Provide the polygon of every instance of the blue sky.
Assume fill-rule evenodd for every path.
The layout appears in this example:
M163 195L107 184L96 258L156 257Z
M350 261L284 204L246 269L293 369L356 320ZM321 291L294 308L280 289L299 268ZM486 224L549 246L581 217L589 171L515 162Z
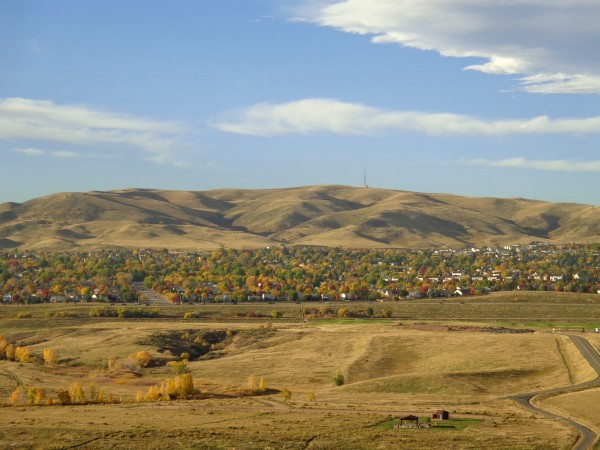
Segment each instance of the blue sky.
M444 0L161 0L4 0L0 5L0 202L20 201L57 192L119 189L132 187L198 190L221 188L265 188L328 184L361 185L365 167L370 186L424 192L443 192L473 196L518 197L599 205L600 65L600 3L587 0L540 1Z

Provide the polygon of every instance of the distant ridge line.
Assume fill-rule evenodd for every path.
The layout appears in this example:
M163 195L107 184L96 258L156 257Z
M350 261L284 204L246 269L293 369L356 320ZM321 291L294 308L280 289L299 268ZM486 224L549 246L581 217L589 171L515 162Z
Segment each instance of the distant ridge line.
M272 189L220 189L201 191L189 191L129 188L124 190L58 193L20 203L0 204L0 249L81 250L104 248L168 248L174 250L198 250L224 247L251 248L280 244L352 248L459 248L525 244L535 241L555 243L583 243L600 242L600 207L570 203L556 203L514 198L469 197L447 194L414 192L376 188L367 188L366 167L363 172L364 187L325 185Z

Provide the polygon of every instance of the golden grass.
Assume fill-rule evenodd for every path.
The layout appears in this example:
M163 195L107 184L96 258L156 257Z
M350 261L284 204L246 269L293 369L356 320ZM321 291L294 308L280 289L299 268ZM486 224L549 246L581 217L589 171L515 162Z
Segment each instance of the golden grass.
M195 401L139 405L132 403L136 393L173 376L167 366L142 369L143 377L130 377L127 373L102 369L110 355L122 359L142 349L160 357L155 348L137 343L154 332L229 329L257 329L262 323L107 319L99 320L86 317L63 319L42 319L47 306L33 307L34 319L0 318L2 333L32 348L34 355L41 355L44 348L56 348L60 365L52 369L36 364L0 361L0 399L5 400L17 383L45 387L51 396L74 381L97 386L125 403L121 405L84 405L60 407L4 407L0 412L0 438L5 445L21 448L62 448L83 443L85 448L179 448L200 447L223 448L303 448L308 444L315 448L389 448L401 445L410 448L432 448L442 443L448 448L569 448L576 437L572 430L558 422L531 415L503 396L575 383L592 378L592 371L568 339L545 331L532 334L492 334L473 331L452 332L416 330L395 321L362 323L274 323L274 332L247 334L233 339L220 358L189 362L196 386L204 391L233 392L245 386L249 376L265 379L267 387L292 391L291 403L285 405L280 396ZM484 418L481 423L459 431L433 430L384 430L375 426L388 417L409 414L427 415L443 407L456 416ZM347 383L337 388L332 379L342 373ZM168 309L182 315L185 308ZM588 336L598 345L600 336ZM312 391L316 401L307 400Z
M363 413L359 411L326 411L291 408L276 408L251 399L240 399L231 401L208 400L201 402L166 403L135 405L107 405L52 408L50 419L48 408L12 408L9 414L0 414L3 445L12 448L63 448L78 445L91 449L110 448L130 449L141 448L159 449L164 448L279 448L298 449L307 447L336 449L355 448L379 449L400 447L422 449L439 447L441 442L445 448L486 448L495 449L518 448L567 448L574 439L573 433L564 426L554 421L539 420L513 414L505 417L494 417L460 431L433 430L385 430L375 426L386 419L386 415L379 413Z
M598 415L598 405L600 402L600 388L577 392L541 399L535 402L537 406L544 408L582 423L600 435L600 418Z
M60 193L18 204L1 204L5 219L0 223L2 248L53 249L59 250L105 248L112 246L169 248L183 250L214 249L221 245L236 248L251 248L279 243L357 248L408 248L477 246L523 243L542 239L554 242L597 242L600 236L599 207L573 204L558 204L529 200L462 197L444 194L427 194L372 188L367 189L344 186L312 186L299 188L258 190L170 191L141 189L80 193Z

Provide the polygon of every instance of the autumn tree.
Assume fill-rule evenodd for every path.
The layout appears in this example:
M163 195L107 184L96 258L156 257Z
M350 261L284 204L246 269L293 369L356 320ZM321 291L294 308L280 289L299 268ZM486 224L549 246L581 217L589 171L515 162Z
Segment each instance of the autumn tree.
M31 362L31 351L30 349L25 347L18 346L15 348L14 355L14 359L22 363L27 363Z
M189 372L189 370L187 364L188 361L184 359L185 360L177 361L171 361L167 364L171 368L172 372L178 375L181 375Z
M136 364L143 368L148 366L152 359L152 358L149 352L145 351L139 351L139 352L129 355L128 358L130 360L135 361Z
M57 362L57 353L56 349L48 348L43 350L43 359L45 364L49 366L55 366Z
M26 397L29 405L42 405L46 396L46 392L45 389L33 386L29 386L27 390Z
M11 361L15 359L15 350L16 348L14 344L12 343L8 343L5 348L5 356L7 360L11 360Z
M5 336L0 335L0 359L6 357L6 349L8 345L8 343L4 337Z
M178 388L179 398L187 398L191 396L194 392L193 379L192 375L190 373L186 373L177 378L179 379Z
M57 398L61 405L70 405L72 402L71 396L68 390L59 390L57 394Z
M9 403L14 406L21 405L25 403L26 392L24 386L20 385L15 388L15 389L11 394L9 397Z
M73 382L69 387L69 392L72 404L73 403L85 403L86 400L84 391L82 383L78 382Z

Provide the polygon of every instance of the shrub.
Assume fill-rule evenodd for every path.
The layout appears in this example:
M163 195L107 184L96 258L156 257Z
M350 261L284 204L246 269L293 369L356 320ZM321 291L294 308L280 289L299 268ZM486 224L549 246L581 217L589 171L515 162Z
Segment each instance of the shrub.
M45 364L49 366L53 366L56 365L57 361L57 353L55 349L48 348L43 350L43 359Z
M345 379L343 375L342 374L338 374L334 379L334 383L336 386L340 386L344 385L345 381Z
M192 374L187 373L177 378L178 382L178 390L179 398L187 398L191 396L194 392L193 381Z
M31 362L31 352L29 348L17 346L15 349L14 355L14 359L22 363L27 363Z
M15 345L12 343L8 343L5 348L5 353L6 359L10 360L14 360L15 358Z
M44 399L46 396L46 391L42 388L38 388L34 386L28 387L26 396L28 401L29 405L39 405L43 404Z
M85 403L85 394L83 390L83 386L82 383L78 382L73 382L69 387L69 391L68 391L72 403Z
M11 405L15 406L24 404L25 398L25 390L23 386L17 386L17 388L13 391L9 397L9 401Z
M4 358L5 356L5 351L8 344L8 343L4 337L5 336L0 335L0 359Z
M79 317L79 315L77 311L58 311L55 316L59 318L75 318Z
M148 390L147 394L146 395L146 400L149 401L156 401L160 399L161 395L158 387L156 386L151 386Z
M130 360L135 361L138 366L142 368L147 367L150 363L152 359L152 358L149 352L145 351L139 351L139 352L129 355L128 358Z
M273 318L277 319L283 317L283 312L278 310L273 310L270 312L270 316Z
M187 364L187 360L182 360L180 361L170 361L168 364L174 374L181 375L189 372L189 370Z
M88 313L89 317L116 317L117 313L116 309L112 308L104 307L95 307Z
M137 391L135 401L136 403L140 403L144 401L145 400L145 396L144 395L141 391Z
M59 402L63 405L70 405L72 402L71 396L68 390L60 390L57 394L57 398Z

